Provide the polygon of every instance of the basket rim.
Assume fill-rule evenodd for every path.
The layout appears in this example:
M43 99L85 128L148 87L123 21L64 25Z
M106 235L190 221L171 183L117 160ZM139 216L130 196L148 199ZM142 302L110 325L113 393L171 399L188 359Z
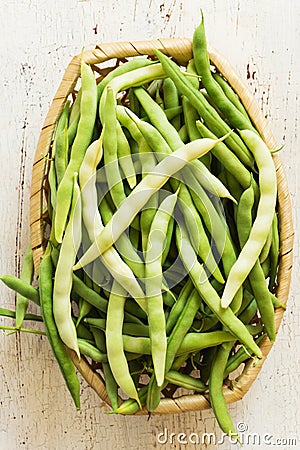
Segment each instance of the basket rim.
M171 38L143 41L105 43L73 57L66 69L65 73L52 102L42 128L37 146L33 165L30 204L30 228L36 274L44 251L44 234L41 209L45 187L45 159L40 155L50 148L53 131L67 98L73 91L80 73L81 57L89 64L98 64L115 58L120 59L136 56L152 56L154 48L159 49L167 55L171 56L181 64L186 63L192 56L192 39L186 38ZM288 298L292 272L294 232L291 203L286 176L281 158L277 154L273 154L278 183L278 214L280 230L280 250L277 297L285 305ZM226 78L239 96L253 122L270 149L278 148L277 144L268 124L256 100L250 91L248 86L225 57L214 48L208 45L208 50L211 62ZM224 393L227 404L241 399L248 391L261 369L265 360L273 345L268 339L264 338L260 345L262 356L261 364L254 366L251 360L247 363L241 375L235 380L231 389L224 386ZM174 398L162 398L160 404L153 414L166 414L190 411L197 411L211 408L208 398L208 394L193 394ZM75 366L89 385L95 390L106 406L110 406L104 382L99 374L93 371L88 361L83 356L80 362L74 352L68 349ZM284 313L284 308L278 308L275 312L275 326L277 335ZM148 414L145 408L136 414Z

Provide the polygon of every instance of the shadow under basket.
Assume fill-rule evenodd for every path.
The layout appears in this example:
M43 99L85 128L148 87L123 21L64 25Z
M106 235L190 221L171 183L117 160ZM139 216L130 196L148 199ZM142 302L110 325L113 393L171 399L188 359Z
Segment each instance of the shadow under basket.
M48 154L50 149L56 124L65 104L67 99L76 94L76 84L80 74L80 68L81 58L93 68L96 74L100 79L104 76L118 64L129 58L139 56L153 56L153 49L158 49L175 60L179 64L185 66L192 57L192 39L161 39L159 40L128 42L120 42L100 45L93 50L87 51L80 55L75 56L68 65L45 120L38 142L33 166L30 205L31 242L33 250L35 272L38 273L39 264L44 252L47 240L45 236L45 212L47 193L47 159L42 156ZM275 153L273 157L276 169L278 185L278 202L277 209L279 222L280 250L276 292L279 301L285 305L288 298L291 277L293 253L293 229L291 205L288 187L282 162L279 156ZM224 57L213 48L209 48L209 52L211 63L226 78L241 100L255 126L270 149L278 148L266 121L257 103L249 91L247 86ZM224 384L224 393L227 403L235 402L243 397L247 392L257 376L272 346L271 342L266 337L259 343L263 356L260 364L254 365L251 357L244 365L242 371L232 382L230 388ZM175 398L162 398L160 404L153 414L165 414L210 409L208 394L192 394L179 396ZM74 352L70 350L70 354L75 365L85 380L96 392L105 405L110 405L102 375L98 373L93 364L84 357L79 361ZM278 331L284 312L284 308L276 308L275 313L275 326ZM148 414L147 410L143 409L136 414Z

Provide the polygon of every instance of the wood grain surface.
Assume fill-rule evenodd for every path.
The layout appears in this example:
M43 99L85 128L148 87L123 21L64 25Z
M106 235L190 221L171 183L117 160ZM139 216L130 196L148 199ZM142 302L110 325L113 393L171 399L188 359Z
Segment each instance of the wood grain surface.
M287 309L275 343L257 379L246 396L240 401L229 406L229 410L245 441L244 448L252 450L272 448L300 449L300 418L299 414L300 380L299 247L298 221L300 204L299 188L300 46L300 3L292 0L182 0L113 0L109 2L102 0L78 1L10 0L0 10L0 52L1 56L0 85L0 160L2 175L0 185L0 273L19 274L20 264L29 240L29 198L32 162L40 130L51 101L67 65L73 56L100 43L124 40L140 40L164 37L190 37L199 21L199 8L204 10L208 41L226 57L245 80L259 103L279 144L285 144L280 156L284 162L292 201L296 235L295 240L293 277ZM213 443L222 436L211 410L174 415L148 417L118 417L106 414L94 392L82 381L82 407L79 413L74 408L46 338L33 335L15 334L8 336L0 332L0 449L56 450L117 449L212 449L225 450L238 448L226 438L224 443ZM0 304L14 309L15 295L1 284L0 289ZM1 324L11 324L10 319L1 319Z

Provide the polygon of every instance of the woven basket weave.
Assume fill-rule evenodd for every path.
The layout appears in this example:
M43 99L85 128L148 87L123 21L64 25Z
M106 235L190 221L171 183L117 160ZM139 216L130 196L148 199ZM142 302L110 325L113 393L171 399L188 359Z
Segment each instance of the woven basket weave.
M102 77L117 63L129 57L145 55L153 56L153 49L158 49L167 55L172 56L177 63L185 65L192 56L192 39L162 39L147 41L123 42L104 44L73 58L67 68L47 115L39 139L34 160L32 176L30 212L31 242L33 251L36 274L43 255L46 243L44 226L45 220L44 210L47 193L47 160L42 155L47 154L50 148L56 123L62 111L68 97L73 93L80 73L80 65L82 56L87 64L91 64L95 71ZM278 188L278 212L280 236L280 253L276 295L283 304L287 302L290 284L293 253L293 228L290 198L283 166L279 155L273 154L277 174ZM213 48L208 48L211 62L227 79L240 98L253 122L270 149L278 148L266 121L257 103L245 84L226 59ZM244 396L257 376L272 346L268 339L264 338L260 345L263 354L262 363L254 366L251 360L245 364L243 371L233 382L230 388L224 386L225 399L228 403L235 402ZM154 413L159 414L176 413L211 408L207 394L196 395L185 395L174 398L163 398ZM106 405L110 405L106 391L104 381L101 376L84 357L79 361L74 352L70 350L70 354L77 369ZM283 308L277 308L275 314L276 333L278 331L284 312ZM111 60L112 66L107 68L107 62L102 68L100 64ZM142 410L137 414L146 414L147 410Z

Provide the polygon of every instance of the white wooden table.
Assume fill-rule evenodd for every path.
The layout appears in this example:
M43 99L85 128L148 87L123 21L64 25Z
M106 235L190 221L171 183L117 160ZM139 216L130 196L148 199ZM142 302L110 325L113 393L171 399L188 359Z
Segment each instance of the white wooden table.
M244 399L228 407L240 431L250 435L250 444L243 447L252 450L272 448L300 449L300 417L299 413L300 381L299 238L297 230L300 202L299 189L300 149L300 2L291 0L185 0L98 0L74 1L11 0L2 5L0 15L0 50L1 58L0 81L0 163L2 175L0 186L0 273L18 273L21 260L29 240L29 199L32 162L41 126L62 75L72 56L99 43L120 40L148 39L162 37L190 37L199 21L199 7L204 10L208 38L211 44L227 57L244 78L264 111L279 144L286 144L282 152L291 194L296 232L293 277L288 306L276 342L258 378ZM195 445L196 434L200 439L203 433L215 433L217 438L222 436L211 411L154 417L149 420L145 417L119 417L104 414L95 393L82 381L82 407L80 413L75 410L46 339L32 335L5 335L0 333L0 450L26 449L31 450L77 449L130 449L173 448L233 449L237 447L231 443ZM0 306L14 307L14 294L0 284ZM1 323L11 324L11 321L1 319Z

